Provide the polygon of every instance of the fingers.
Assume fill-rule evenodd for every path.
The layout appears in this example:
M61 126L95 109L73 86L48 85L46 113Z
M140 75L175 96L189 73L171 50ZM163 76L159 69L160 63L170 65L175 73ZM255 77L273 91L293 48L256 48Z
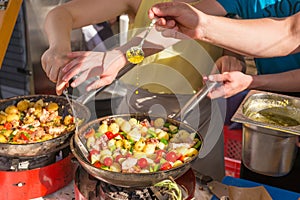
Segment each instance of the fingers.
M223 97L225 97L226 94L225 89L223 86L218 86L220 87L215 88L209 92L208 96L212 99Z
M80 56L85 56L89 53L85 51L77 51L75 52L71 52L67 54L67 57L72 59L73 58L82 57Z
M87 52L71 52L69 53L68 53L67 57L71 59L72 59L69 63L64 66L62 70L63 72L67 72L72 69L75 65L84 59L88 54Z
M56 86L56 93L57 95L61 95L63 92L63 90L69 86L68 82L59 82L61 83L57 83Z
M212 99L216 98L225 97L226 97L227 93L226 92L226 88L223 84L219 86L214 88L209 92L208 97ZM224 74L218 74L210 75L206 77L203 77L203 80L207 80L215 82L221 82L221 83L225 82L227 77L226 73L222 73Z
M72 62L68 64L62 69L62 71L64 74L62 77L62 81L67 82L68 82L74 77L80 73L81 72L86 70L83 70L80 63L74 62ZM64 69L69 69L67 70Z
M69 85L68 81L63 81L61 77L64 75L62 71L61 69L58 75L58 80L56 86L56 91L57 95L61 95L64 89L68 87Z
M91 83L86 87L87 92L88 91L92 90L97 89L106 85L107 85L111 84L114 79L112 77L108 76L107 77L103 77L99 78Z
M148 13L148 15L150 19L154 18L154 16L160 17L169 16L177 16L178 14L178 7L175 6L179 5L179 4L175 2L168 2L164 3L159 3L153 6Z
M227 80L227 76L228 72L224 72L223 74L218 74L210 75L207 77L209 81L219 82L223 82Z

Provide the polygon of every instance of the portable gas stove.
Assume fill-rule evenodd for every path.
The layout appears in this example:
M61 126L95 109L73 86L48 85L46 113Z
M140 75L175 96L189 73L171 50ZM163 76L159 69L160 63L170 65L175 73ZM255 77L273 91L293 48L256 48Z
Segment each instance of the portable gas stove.
M69 148L68 141L55 151L48 154L34 157L10 157L0 156L0 199L11 200L29 199L46 196L62 188L68 184L73 180L75 171L77 164L71 161L72 155Z
M152 200L157 199L154 194L150 188L126 188L115 186L99 180L89 174L79 165L75 173L74 184L75 200L135 200ZM188 195L188 199L193 199L194 194L196 185L196 179L194 174L191 169L183 175L177 179L175 181L179 184L187 189Z

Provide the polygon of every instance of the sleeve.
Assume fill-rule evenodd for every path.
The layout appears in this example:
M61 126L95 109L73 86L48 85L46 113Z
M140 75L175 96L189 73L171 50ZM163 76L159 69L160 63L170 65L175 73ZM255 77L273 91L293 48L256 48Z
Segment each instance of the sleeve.
M243 18L244 15L245 17L245 7L247 7L248 2L244 0L217 0L217 2L219 2L227 12L227 13L234 14L235 14ZM250 1L252 0L248 0Z

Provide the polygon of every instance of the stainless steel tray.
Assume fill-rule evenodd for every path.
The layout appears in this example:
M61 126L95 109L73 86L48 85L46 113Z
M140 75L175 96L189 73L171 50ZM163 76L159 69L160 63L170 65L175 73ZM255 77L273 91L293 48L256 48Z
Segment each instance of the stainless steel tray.
M258 116L260 111L267 109L271 109L275 112L281 116L287 117L294 120L300 124L300 98L283 95L275 93L267 92L256 90L251 90L247 95L232 118L231 120L237 122L245 124L253 125L258 127L262 127L297 135L300 135L300 125L281 125L274 123L275 124L261 120L256 120Z

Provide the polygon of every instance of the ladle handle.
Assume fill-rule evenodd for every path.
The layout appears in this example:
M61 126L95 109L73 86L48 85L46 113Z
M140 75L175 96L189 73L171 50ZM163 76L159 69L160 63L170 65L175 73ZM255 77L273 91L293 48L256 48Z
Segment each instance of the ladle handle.
M155 23L156 23L157 19L158 18L154 18L151 22L149 26L146 31L146 32L139 45L139 46L141 49L143 45L146 38L150 32Z
M188 115L199 103L201 101L206 97L209 91L217 85L217 82L207 81L206 81L204 86L185 104L181 110L180 110L172 117L170 117L179 121L183 121Z

